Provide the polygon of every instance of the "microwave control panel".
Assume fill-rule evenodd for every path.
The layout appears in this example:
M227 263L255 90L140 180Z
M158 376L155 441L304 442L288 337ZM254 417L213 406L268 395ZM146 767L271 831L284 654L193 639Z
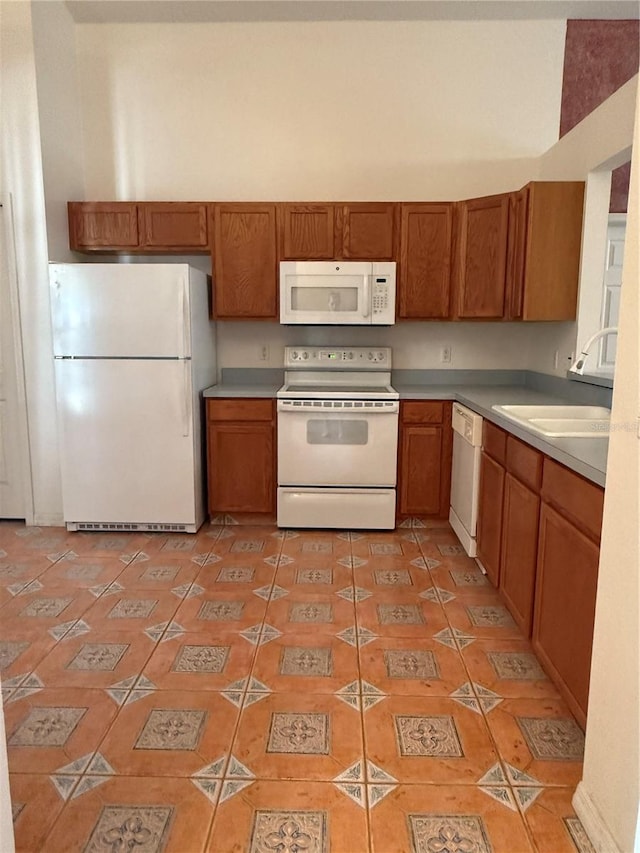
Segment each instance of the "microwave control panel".
M389 298L390 284L388 276L374 275L372 277L373 282L372 289L372 310L374 315L386 313L389 306Z

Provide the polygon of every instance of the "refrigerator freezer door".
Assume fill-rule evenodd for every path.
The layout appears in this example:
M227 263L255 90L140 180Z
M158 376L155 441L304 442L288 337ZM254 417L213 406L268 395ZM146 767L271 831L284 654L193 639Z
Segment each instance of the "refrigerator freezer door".
M62 467L64 522L191 524L202 522L202 482L196 483L190 362L149 360L79 360L57 359L55 363Z
M55 356L143 358L190 358L189 266L182 264L51 264L50 269L51 302L54 348Z

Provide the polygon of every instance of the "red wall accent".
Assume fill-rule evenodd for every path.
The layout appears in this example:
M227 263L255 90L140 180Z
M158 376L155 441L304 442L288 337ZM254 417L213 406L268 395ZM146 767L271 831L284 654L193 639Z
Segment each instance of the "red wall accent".
M609 213L627 213L630 176L630 170L631 162L629 161L613 171L612 172L612 180Z
M560 138L638 72L640 60L640 20L567 20L561 109Z
M640 20L567 20L560 125L560 138L564 135L640 70ZM610 207L610 212L626 212L629 188L630 166L630 162L613 171Z

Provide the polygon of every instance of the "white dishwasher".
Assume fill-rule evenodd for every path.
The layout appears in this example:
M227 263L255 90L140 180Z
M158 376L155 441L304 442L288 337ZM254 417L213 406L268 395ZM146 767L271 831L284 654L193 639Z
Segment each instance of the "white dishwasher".
M452 412L453 446L450 506L449 521L469 557L476 557L476 535L480 464L482 444L482 416L454 402Z

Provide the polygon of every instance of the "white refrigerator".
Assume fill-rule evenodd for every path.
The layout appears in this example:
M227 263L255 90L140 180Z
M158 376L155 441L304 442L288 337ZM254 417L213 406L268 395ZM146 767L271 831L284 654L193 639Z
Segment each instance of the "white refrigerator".
M210 321L207 275L185 264L85 264L50 264L50 279L58 424L65 523L70 530L157 530L195 532L205 517L201 390L216 382L215 325Z

